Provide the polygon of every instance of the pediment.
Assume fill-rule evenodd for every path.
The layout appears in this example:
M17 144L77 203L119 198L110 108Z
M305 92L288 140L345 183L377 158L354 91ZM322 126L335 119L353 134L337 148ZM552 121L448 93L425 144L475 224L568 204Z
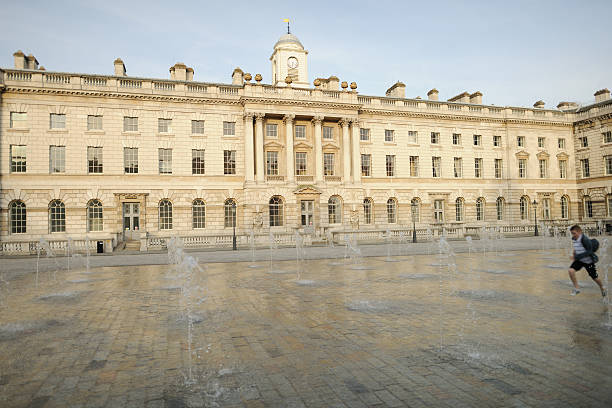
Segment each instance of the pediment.
M267 148L274 148L281 149L285 146L277 141L271 140L273 141L268 141L264 143L264 147Z
M529 153L523 150L522 150L514 154L518 158L527 158L529 157Z
M304 186L300 188L298 188L295 192L294 190L294 194L299 195L304 195L321 194L321 191L311 186Z
M557 158L561 160L565 160L569 159L569 157L566 153L562 152L556 155Z
M547 159L549 158L549 154L548 153L544 151L541 151L536 154L537 158L543 160L543 159Z
M331 142L327 142L322 145L322 149L333 150L339 150L339 146L336 144Z
M312 145L308 143L302 141L294 144L294 149L308 149L312 148Z

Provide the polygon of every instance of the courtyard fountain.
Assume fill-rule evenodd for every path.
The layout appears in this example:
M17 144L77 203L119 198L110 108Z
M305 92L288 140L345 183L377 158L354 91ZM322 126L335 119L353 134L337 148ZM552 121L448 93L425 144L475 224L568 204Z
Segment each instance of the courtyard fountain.
M257 264L256 263L256 249L255 234L254 230L251 230L250 233L249 241L251 253L251 264L248 265L248 268L260 268L261 266Z
M401 260L393 258L392 254L393 244L393 235L391 230L387 229L385 235L386 255L385 262L398 262Z

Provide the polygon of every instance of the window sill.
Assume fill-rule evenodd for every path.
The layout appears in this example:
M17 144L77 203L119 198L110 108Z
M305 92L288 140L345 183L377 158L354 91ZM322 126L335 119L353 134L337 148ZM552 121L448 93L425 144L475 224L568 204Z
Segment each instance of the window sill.
M157 135L157 137L173 137L176 135L173 133L169 133L159 132L155 135Z
M47 132L50 133L55 133L59 134L68 133L68 130L65 128L61 129L47 129Z
M28 128L8 128L7 130L10 134L11 132L18 133L29 133L30 131L30 129Z
M105 135L105 131L103 130L86 130L85 133L87 135Z
M397 143L395 142L389 142L388 141L384 142L384 145L387 146L397 146Z
M451 144L452 148L457 149L463 149L463 146L461 145L452 145Z
M413 142L409 142L408 141L407 146L419 147L420 145L419 143Z
M204 134L193 133L192 132L191 137L198 138L204 138L208 137Z
M124 136L140 136L140 132L138 131L123 131L122 134Z

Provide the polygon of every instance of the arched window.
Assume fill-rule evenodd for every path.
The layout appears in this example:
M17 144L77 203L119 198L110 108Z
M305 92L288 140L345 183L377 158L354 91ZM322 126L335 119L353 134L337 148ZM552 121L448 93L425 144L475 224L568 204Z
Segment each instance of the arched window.
M328 220L329 224L340 224L342 221L342 207L340 199L338 196L331 196L328 201Z
M159 202L159 230L171 230L173 226L172 207L172 203L168 199L164 199Z
M397 200L394 198L389 198L387 201L387 222L392 224L397 223Z
M9 216L10 232L11 234L26 233L26 220L27 222L26 206L23 201L18 200L10 203L9 206Z
M569 217L569 200L567 196L562 196L560 201L561 213L561 218L564 219L568 219Z
M270 227L275 226L283 226L283 201L281 197L277 196L273 196L269 201L269 223Z
M370 198L366 198L363 200L364 220L364 224L371 224L372 222L372 199Z
M485 205L484 198L481 197L476 200L476 220L479 221L484 221L484 207Z
M464 199L460 197L456 199L455 204L456 221L461 223L464 219Z
M49 224L51 233L56 232L65 232L66 228L66 218L65 207L64 203L60 200L52 200L49 205Z
M521 196L519 205L520 209L520 219L523 220L527 220L529 216L529 198L525 196Z
M87 208L87 231L92 232L103 231L103 207L101 201L96 199L88 201Z
M592 202L590 196L585 196L583 197L584 209L584 217L587 218L592 218L593 216L593 209Z
M496 201L496 206L497 220L500 221L504 219L504 205L505 203L503 198L502 197L498 197Z
M414 222L420 222L420 207L421 203L419 198L417 197L416 197L411 200L411 215Z
M236 226L236 204L235 200L230 198L225 201L224 206L224 227L229 228Z
M205 218L206 210L204 201L200 199L195 199L192 203L192 229L198 229L205 228Z

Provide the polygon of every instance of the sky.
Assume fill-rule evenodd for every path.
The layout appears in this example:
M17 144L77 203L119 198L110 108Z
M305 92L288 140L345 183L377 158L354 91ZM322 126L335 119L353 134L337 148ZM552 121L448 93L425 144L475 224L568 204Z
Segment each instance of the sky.
M169 78L168 68L180 61L194 68L196 81L230 83L232 70L237 67L253 74L262 73L265 83L270 83L271 67L269 59L278 38L286 32L285 18L291 19L291 29L308 51L310 84L317 77L337 76L342 81L357 82L359 94L381 96L398 80L406 84L406 97L426 96L429 89L436 88L444 100L463 92L482 91L484 104L528 106L541 99L552 109L561 101L575 101L584 105L594 101L593 92L603 88L612 89L612 1L515 0L511 1L409 1L240 1L84 1L14 1L0 0L3 17L0 39L0 67L13 67L13 52L19 49L33 54L48 71L112 74L114 58L123 58L129 76Z

